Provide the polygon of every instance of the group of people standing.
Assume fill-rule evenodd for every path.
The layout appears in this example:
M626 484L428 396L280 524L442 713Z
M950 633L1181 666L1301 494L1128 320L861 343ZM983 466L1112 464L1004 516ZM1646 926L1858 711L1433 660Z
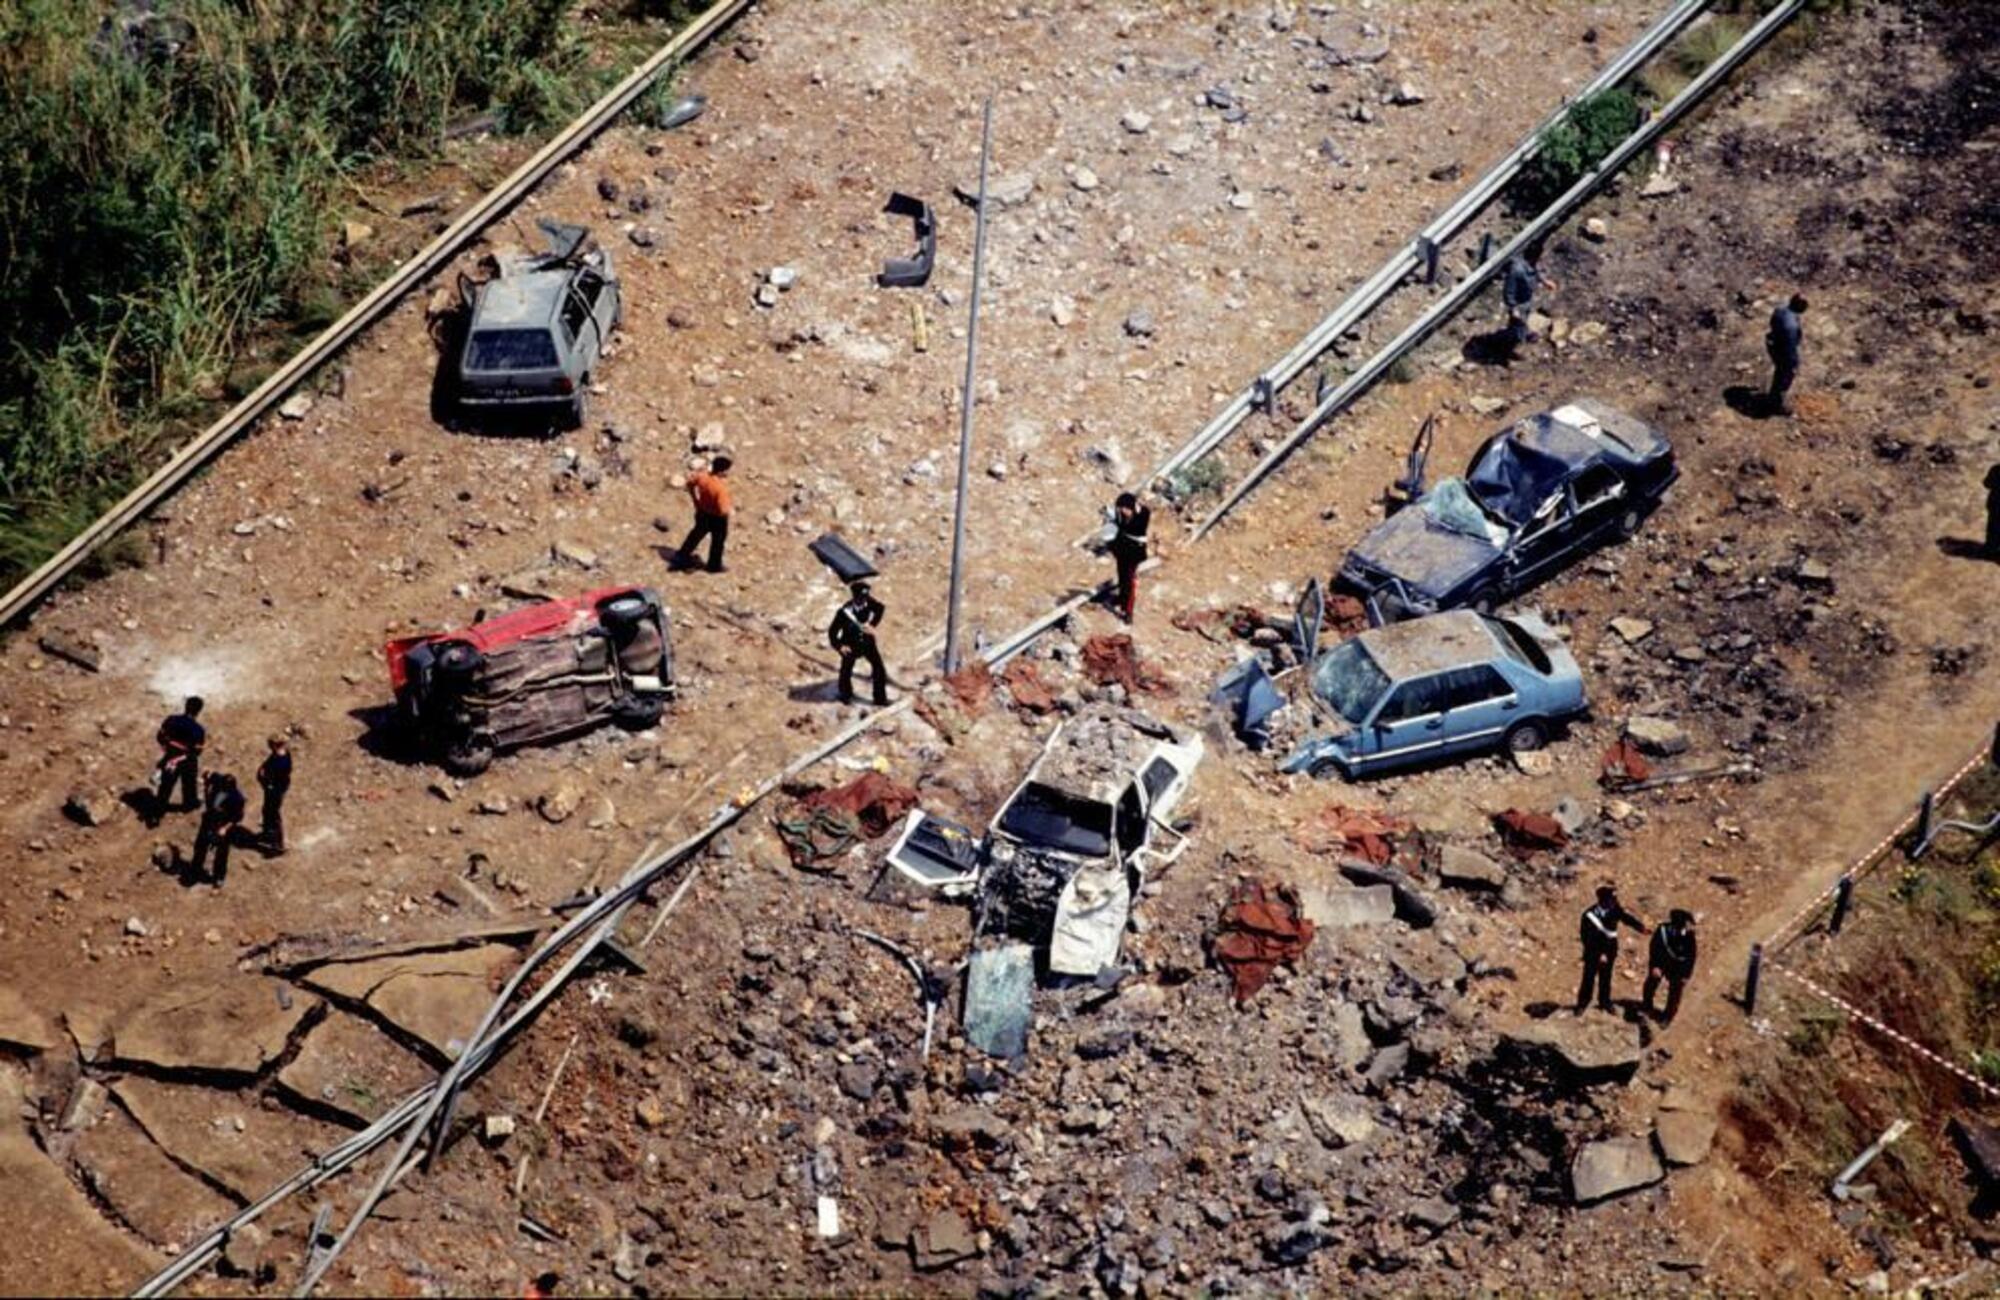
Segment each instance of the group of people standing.
M187 697L181 711L164 719L155 735L161 754L154 773L156 785L146 824L156 827L168 812L200 810L200 818L188 868L189 877L201 877L213 859L209 882L219 887L226 879L230 850L239 838L248 803L235 777L227 772L200 772L208 734L199 719L205 705L201 697ZM267 753L254 774L262 793L261 830L253 843L269 857L285 854L283 805L291 783L292 758L286 736L274 735L267 740ZM172 798L177 790L181 799L177 810Z
M1599 1010L1616 1011L1611 996L1611 981L1619 951L1620 926L1645 934L1645 923L1623 907L1612 884L1598 886L1595 902L1582 913L1579 924L1582 953L1582 978L1574 1008L1579 1016L1589 1008L1594 997ZM1697 953L1694 916L1685 909L1672 909L1666 922L1651 931L1648 958L1648 973L1642 989L1641 1009L1648 1016L1670 1024L1678 1012L1684 988L1694 971ZM1664 1009L1655 1012L1654 1001L1661 985L1667 986Z

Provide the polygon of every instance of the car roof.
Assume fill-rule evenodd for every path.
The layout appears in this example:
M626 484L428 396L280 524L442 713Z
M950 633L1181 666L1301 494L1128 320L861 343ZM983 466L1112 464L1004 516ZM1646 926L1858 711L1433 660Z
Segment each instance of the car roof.
M1516 442L1580 468L1605 455L1626 462L1643 461L1665 450L1667 443L1655 430L1621 411L1590 398L1581 398L1519 421L1510 432Z
M1031 780L1075 797L1115 802L1155 749L1174 735L1170 729L1145 714L1108 705L1089 706L1061 727L1031 774Z
M538 259L524 259L503 266L502 274L484 285L478 303L474 328L494 328L544 326L552 319L572 273L571 268L560 264L552 267L537 266Z
M1490 661L1503 651L1483 617L1471 610L1455 610L1392 624L1361 633L1360 642L1384 673L1393 679L1400 680Z

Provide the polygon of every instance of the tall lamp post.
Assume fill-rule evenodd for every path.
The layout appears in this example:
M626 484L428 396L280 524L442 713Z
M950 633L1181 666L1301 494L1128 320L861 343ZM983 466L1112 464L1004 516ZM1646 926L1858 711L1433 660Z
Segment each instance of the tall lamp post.
M949 675L962 667L959 644L962 577L974 402L974 389L987 211L987 184L991 142L992 100L989 95L984 105L978 195L975 213L975 233L967 351L962 398L955 509L949 579L948 610L943 670Z

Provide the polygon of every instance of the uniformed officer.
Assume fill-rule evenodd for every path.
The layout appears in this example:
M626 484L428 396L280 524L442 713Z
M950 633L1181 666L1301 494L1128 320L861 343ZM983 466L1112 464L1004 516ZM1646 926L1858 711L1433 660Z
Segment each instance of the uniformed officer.
M155 769L156 791L148 824L157 825L161 817L171 809L169 798L176 784L180 789L183 809L198 808L199 765L206 738L205 728L196 720L205 705L201 698L191 696L185 700L182 712L167 717L158 728L156 740L162 752Z
M281 735L273 735L267 740L268 754L255 772L262 794L260 846L271 856L281 856L285 853L284 830L282 814L283 804L289 789L293 762L286 738Z
M1667 995L1664 1011L1659 1015L1663 1023L1671 1023L1677 1013L1685 983L1691 978L1696 963L1697 947L1693 916L1684 909L1672 909L1668 922L1653 931L1649 948L1648 974L1643 987L1643 1006L1648 1015L1652 1015L1655 992L1663 979L1667 985Z
M1529 324L1535 294L1543 287L1553 290L1557 287L1553 281L1544 281L1533 261L1525 253L1516 253L1508 262L1504 272L1502 295L1508 318L1507 339L1513 347L1536 338Z
M1799 370L1802 327L1801 317L1808 307L1807 298L1796 294L1773 312L1766 338L1767 352L1772 362L1773 370L1768 399L1771 411L1788 416L1794 413L1789 393Z
M1594 990L1598 1008L1607 1011L1614 1010L1610 992L1612 975L1618 952L1618 927L1622 924L1644 934L1646 926L1638 918L1623 908L1612 885L1606 884L1598 887L1594 904L1582 913L1580 921L1583 972L1576 1003L1576 1011L1580 1014L1589 1006Z
M871 589L864 580L851 584L851 599L837 611L828 631L830 645L840 655L839 692L841 703L853 703L853 674L857 662L865 659L870 667L873 686L873 703L879 707L888 703L887 673L873 629L879 626L885 613L885 605L871 595Z
M214 870L210 880L218 887L224 883L232 840L243 819L247 802L234 777L226 772L211 773L204 782L203 813L192 856L191 873L200 875L211 849L214 854Z

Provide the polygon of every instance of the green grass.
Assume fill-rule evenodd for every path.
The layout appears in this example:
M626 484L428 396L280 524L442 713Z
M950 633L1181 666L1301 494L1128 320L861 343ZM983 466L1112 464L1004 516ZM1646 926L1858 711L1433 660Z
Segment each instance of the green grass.
M446 124L477 111L497 110L503 130L537 132L571 117L637 60L620 49L595 59L580 38L574 0L294 0L280 4L219 0L160 0L158 16L133 29L135 9L93 0L0 0L0 310L9 324L0 351L0 584L38 563L214 411L216 402L269 372L267 356L244 362L245 343L277 323L307 336L335 318L365 285L367 267L338 267L333 255L353 173L386 159L423 159L440 149ZM677 21L691 5L633 5L633 13Z

